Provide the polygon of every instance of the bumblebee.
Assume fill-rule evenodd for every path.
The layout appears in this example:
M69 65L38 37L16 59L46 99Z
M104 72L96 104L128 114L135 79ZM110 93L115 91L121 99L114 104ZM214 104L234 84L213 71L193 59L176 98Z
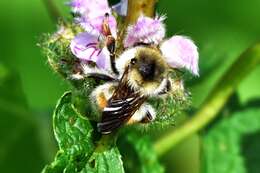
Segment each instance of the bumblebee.
M137 122L146 123L153 121L156 116L156 112L153 107L146 102L149 97L161 97L171 90L171 81L169 77L169 68L160 51L156 47L150 45L136 46L125 51L115 62L115 67L118 72L118 75L112 75L97 69L94 70L87 66L83 67L86 75L108 81L106 83L97 87L91 94L91 98L102 113L101 121L97 124L99 131L103 134L108 134L118 129L125 124L132 124Z

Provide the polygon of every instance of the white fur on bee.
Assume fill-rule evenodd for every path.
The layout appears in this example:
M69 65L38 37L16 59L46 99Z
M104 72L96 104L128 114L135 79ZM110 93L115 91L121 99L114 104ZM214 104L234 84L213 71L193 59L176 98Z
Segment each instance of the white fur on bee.
M139 93L145 96L156 96L157 94L156 92L155 94L156 88L155 84L156 86L156 84L151 83L149 84L145 87L140 87L137 83L136 81L131 80L131 77L128 81L128 85L132 87L134 90L139 91L141 92Z
M97 99L98 97L101 93L104 94L105 98L108 99L111 97L112 97L112 95L114 91L114 89L113 88L117 86L117 83L113 82L108 82L95 88L92 92L90 96L91 100L93 100L95 104L96 102L97 104Z
M158 94L163 91L167 86L167 82L168 80L172 83L171 79L166 78L164 79L163 80L158 87L154 85L157 85L152 83L151 83L147 86L144 88L139 86L136 81L132 80L131 81L131 76L128 81L128 85L134 89L135 90L139 90L142 95L153 97L162 96Z
M156 117L156 112L152 106L146 103L144 103L134 114L131 118L131 120L138 122L142 121L147 115L147 111L148 112L151 114L152 120L153 121Z
M139 47L134 47L136 48L131 48L124 51L119 57L118 59L117 57L116 63L116 67L118 70L120 74L120 78L121 78L125 70L126 66L130 63L131 59L133 59L136 55L138 48Z

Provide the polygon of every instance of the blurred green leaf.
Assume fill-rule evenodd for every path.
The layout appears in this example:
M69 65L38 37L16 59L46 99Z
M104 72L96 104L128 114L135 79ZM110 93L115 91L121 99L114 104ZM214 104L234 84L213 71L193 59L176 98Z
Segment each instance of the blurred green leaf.
M247 172L252 173L257 173L259 172L260 150L260 131L256 131L258 132L247 135L243 136L242 140L241 145L242 154L244 158L244 162L247 169Z
M41 168L45 161L44 155L41 151L41 146L38 137L37 121L28 108L26 102L19 78L15 73L15 72L8 69L4 65L0 64L0 119L1 117L0 126L0 136L1 140L0 145L0 168L1 172L18 173L39 172Z
M204 138L203 142L204 168L204 173L245 173L250 171L246 169L249 166L244 163L247 159L243 153L245 149L243 145L241 146L245 141L243 142L245 136L248 135L253 134L260 131L260 108L256 108L234 113L231 118L226 118L222 120L208 132ZM255 158L251 164L257 165L260 161ZM246 148L246 150L252 150L252 148ZM258 171L260 168L259 163L258 165ZM259 151L259 149L254 151L255 152ZM249 139L246 140L251 140L251 138Z
M74 107L72 103L72 93L67 91L62 97L58 103L53 116L53 125L55 136L59 146L59 150L54 161L49 165L44 168L43 173L53 173L66 172L70 173L77 172L87 173L85 172L101 173L106 170L110 173L120 173L124 172L119 151L114 145L114 143L107 143L112 139L108 138L101 138L99 142L96 141L99 136L98 132L94 133L94 129L90 121L84 117L80 115Z
M29 106L34 109L47 109L50 107L54 108L55 103L59 97L68 87L65 83L50 70L46 64L46 59L41 55L41 51L37 45L39 38L43 33L52 32L56 31L56 24L51 23L50 19L42 1L26 0L28 1L13 1L8 3L7 1L0 1L0 20L2 24L0 28L0 33L8 33L6 34L2 34L0 46L0 61L6 64L19 73L19 77L21 78L21 84L24 90L27 100ZM59 0L59 7L68 11L68 7L64 4L66 0ZM44 91L48 90L48 94Z
M163 173L164 169L161 164L160 164L156 154L153 150L152 142L150 138L149 137L144 135L137 132L133 132L133 128L132 130L125 133L122 138L120 138L118 142L119 148L122 154L122 158L124 165L125 170L127 173L131 173L135 172L140 173Z
M165 167L165 172L169 173L173 172L174 173L201 173L200 169L201 159L201 143L200 136L197 134L188 137L170 150L166 155L160 158L160 159Z

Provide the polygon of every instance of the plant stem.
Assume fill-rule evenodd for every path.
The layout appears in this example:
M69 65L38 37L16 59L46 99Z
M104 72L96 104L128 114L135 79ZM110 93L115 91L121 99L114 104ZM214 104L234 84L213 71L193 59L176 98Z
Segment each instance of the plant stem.
M157 1L158 0L129 0L128 3L128 12L126 18L126 25L133 24L134 24L140 15L144 15L149 17L153 17L155 13L155 5Z
M207 98L204 103L195 115L187 122L183 125L179 127L168 133L156 142L154 146L157 153L160 156L167 153L170 149L187 137L193 134L204 127L215 118L228 100L231 95L232 95L239 84L256 66L260 64L260 42L247 50L243 53L227 71L222 77Z
M62 19L62 16L57 7L53 1L54 0L43 0L43 4L44 3L49 15L55 24L61 19Z

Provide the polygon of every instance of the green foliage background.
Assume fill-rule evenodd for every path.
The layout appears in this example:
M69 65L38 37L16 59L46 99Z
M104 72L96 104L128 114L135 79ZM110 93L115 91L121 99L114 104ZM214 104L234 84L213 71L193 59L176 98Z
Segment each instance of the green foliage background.
M57 150L51 126L51 116L57 101L69 87L60 77L54 74L46 64L46 60L36 45L41 34L55 31L56 27L50 19L42 1L27 0L23 1L17 0L13 1L0 1L0 31L1 35L0 48L0 172L27 172L40 172L46 164L51 162L55 156ZM244 50L260 39L260 10L260 0L254 0L247 1L241 0L221 0L217 1L199 0L195 1L185 0L160 0L158 6L158 12L167 14L167 25L168 35L181 34L191 36L200 49L200 78L192 79L185 84L192 94L192 108L187 112L193 112L199 107L225 70L229 67ZM260 94L259 90L260 80L260 68L258 67L243 81L236 92L221 112L219 118L212 123L199 134L193 135L173 148L171 152L159 159L165 168L165 172L183 173L188 172L204 172L208 173L221 172L242 172L255 173L260 170L259 162L260 114ZM65 0L56 0L55 2L64 15L68 15L68 9L64 4ZM179 116L176 126L180 125L187 120L190 116ZM155 140L165 132L149 135ZM129 143L133 141L129 136ZM132 138L137 138L134 134Z

